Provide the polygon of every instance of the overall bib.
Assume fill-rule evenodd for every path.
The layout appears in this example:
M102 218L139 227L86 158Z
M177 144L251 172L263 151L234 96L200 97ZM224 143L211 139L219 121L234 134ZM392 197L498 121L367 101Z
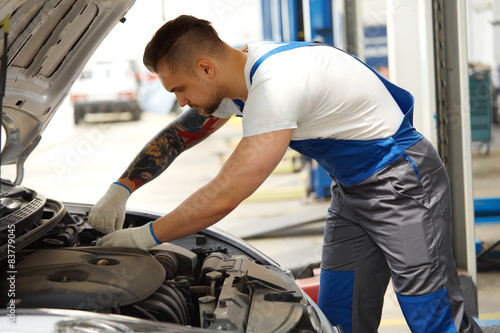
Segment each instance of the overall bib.
M375 140L346 140L324 139L292 140L288 146L305 156L315 159L332 177L332 200L328 213L324 239L318 304L333 325L341 324L345 332L376 332L380 322L384 295L391 275L398 300L406 320L412 332L481 332L476 323L464 311L463 299L452 251L451 201L448 178L442 161L430 142L415 130L412 124L414 99L411 94L391 83L367 66L378 76L395 100L404 115L401 125L393 136ZM250 70L250 83L255 72L263 61L275 54L299 47L326 45L306 42L296 42L282 45L260 57ZM243 109L244 105L241 101L234 101Z

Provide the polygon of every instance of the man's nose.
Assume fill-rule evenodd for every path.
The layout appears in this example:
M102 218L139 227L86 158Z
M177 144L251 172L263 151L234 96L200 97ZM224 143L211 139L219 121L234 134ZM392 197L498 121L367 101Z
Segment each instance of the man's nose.
M184 107L185 105L189 104L190 101L186 98L180 94L178 93L176 93L176 98L180 107Z

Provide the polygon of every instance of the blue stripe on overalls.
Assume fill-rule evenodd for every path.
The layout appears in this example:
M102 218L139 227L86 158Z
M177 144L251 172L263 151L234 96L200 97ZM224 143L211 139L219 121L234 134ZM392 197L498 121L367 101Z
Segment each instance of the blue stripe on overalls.
M292 140L289 145L293 149L306 156L314 159L343 186L351 186L359 183L391 164L402 158L406 158L414 169L418 178L420 179L418 169L405 150L419 141L424 137L413 128L413 112L414 100L412 95L407 91L393 84L381 76L371 68L366 66L377 75L391 94L405 116L399 128L393 136L385 138L370 140L347 140L325 139ZM354 279L354 272L348 271L334 271L322 270L320 284L327 289L334 290L346 297L341 297L344 304L336 307L346 309L345 313L337 313L342 319L346 333L351 331L352 291ZM403 312L410 315L428 303L429 299L447 299L447 290L443 289L429 295L411 297L397 296ZM275 54L300 47L319 45L329 45L309 42L294 42L280 46L265 54L255 62L250 72L250 84L257 69L264 60ZM244 103L239 100L235 100L235 102L243 113ZM454 328L451 324L448 329L442 328L446 332L452 332ZM322 308L326 316L330 318L328 308ZM417 320L412 326L418 328L420 325ZM442 322L438 318L434 318L438 322Z

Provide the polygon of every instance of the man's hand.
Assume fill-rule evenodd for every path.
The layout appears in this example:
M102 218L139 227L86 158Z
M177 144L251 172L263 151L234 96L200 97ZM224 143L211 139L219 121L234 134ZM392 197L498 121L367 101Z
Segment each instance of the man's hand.
M140 227L118 230L107 235L101 238L97 242L96 246L115 247L129 247L142 249L147 251L158 244L161 244L154 235L152 228L152 222L147 224Z
M92 209L89 215L89 223L97 230L107 234L117 230L122 229L125 217L126 206L126 202L130 195L129 189L119 184L113 183L105 194Z

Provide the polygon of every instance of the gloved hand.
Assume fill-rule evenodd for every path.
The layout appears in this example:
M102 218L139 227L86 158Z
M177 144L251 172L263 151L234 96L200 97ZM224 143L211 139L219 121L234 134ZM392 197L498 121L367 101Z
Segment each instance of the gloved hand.
M129 247L142 249L147 251L158 244L162 244L157 239L153 232L152 227L152 222L151 222L140 227L118 230L107 235L99 239L96 244L98 246L121 247Z
M89 223L97 230L107 234L116 230L122 229L125 217L126 206L126 202L130 196L129 190L124 186L113 183L109 188L105 194L96 204L92 209L89 215Z

